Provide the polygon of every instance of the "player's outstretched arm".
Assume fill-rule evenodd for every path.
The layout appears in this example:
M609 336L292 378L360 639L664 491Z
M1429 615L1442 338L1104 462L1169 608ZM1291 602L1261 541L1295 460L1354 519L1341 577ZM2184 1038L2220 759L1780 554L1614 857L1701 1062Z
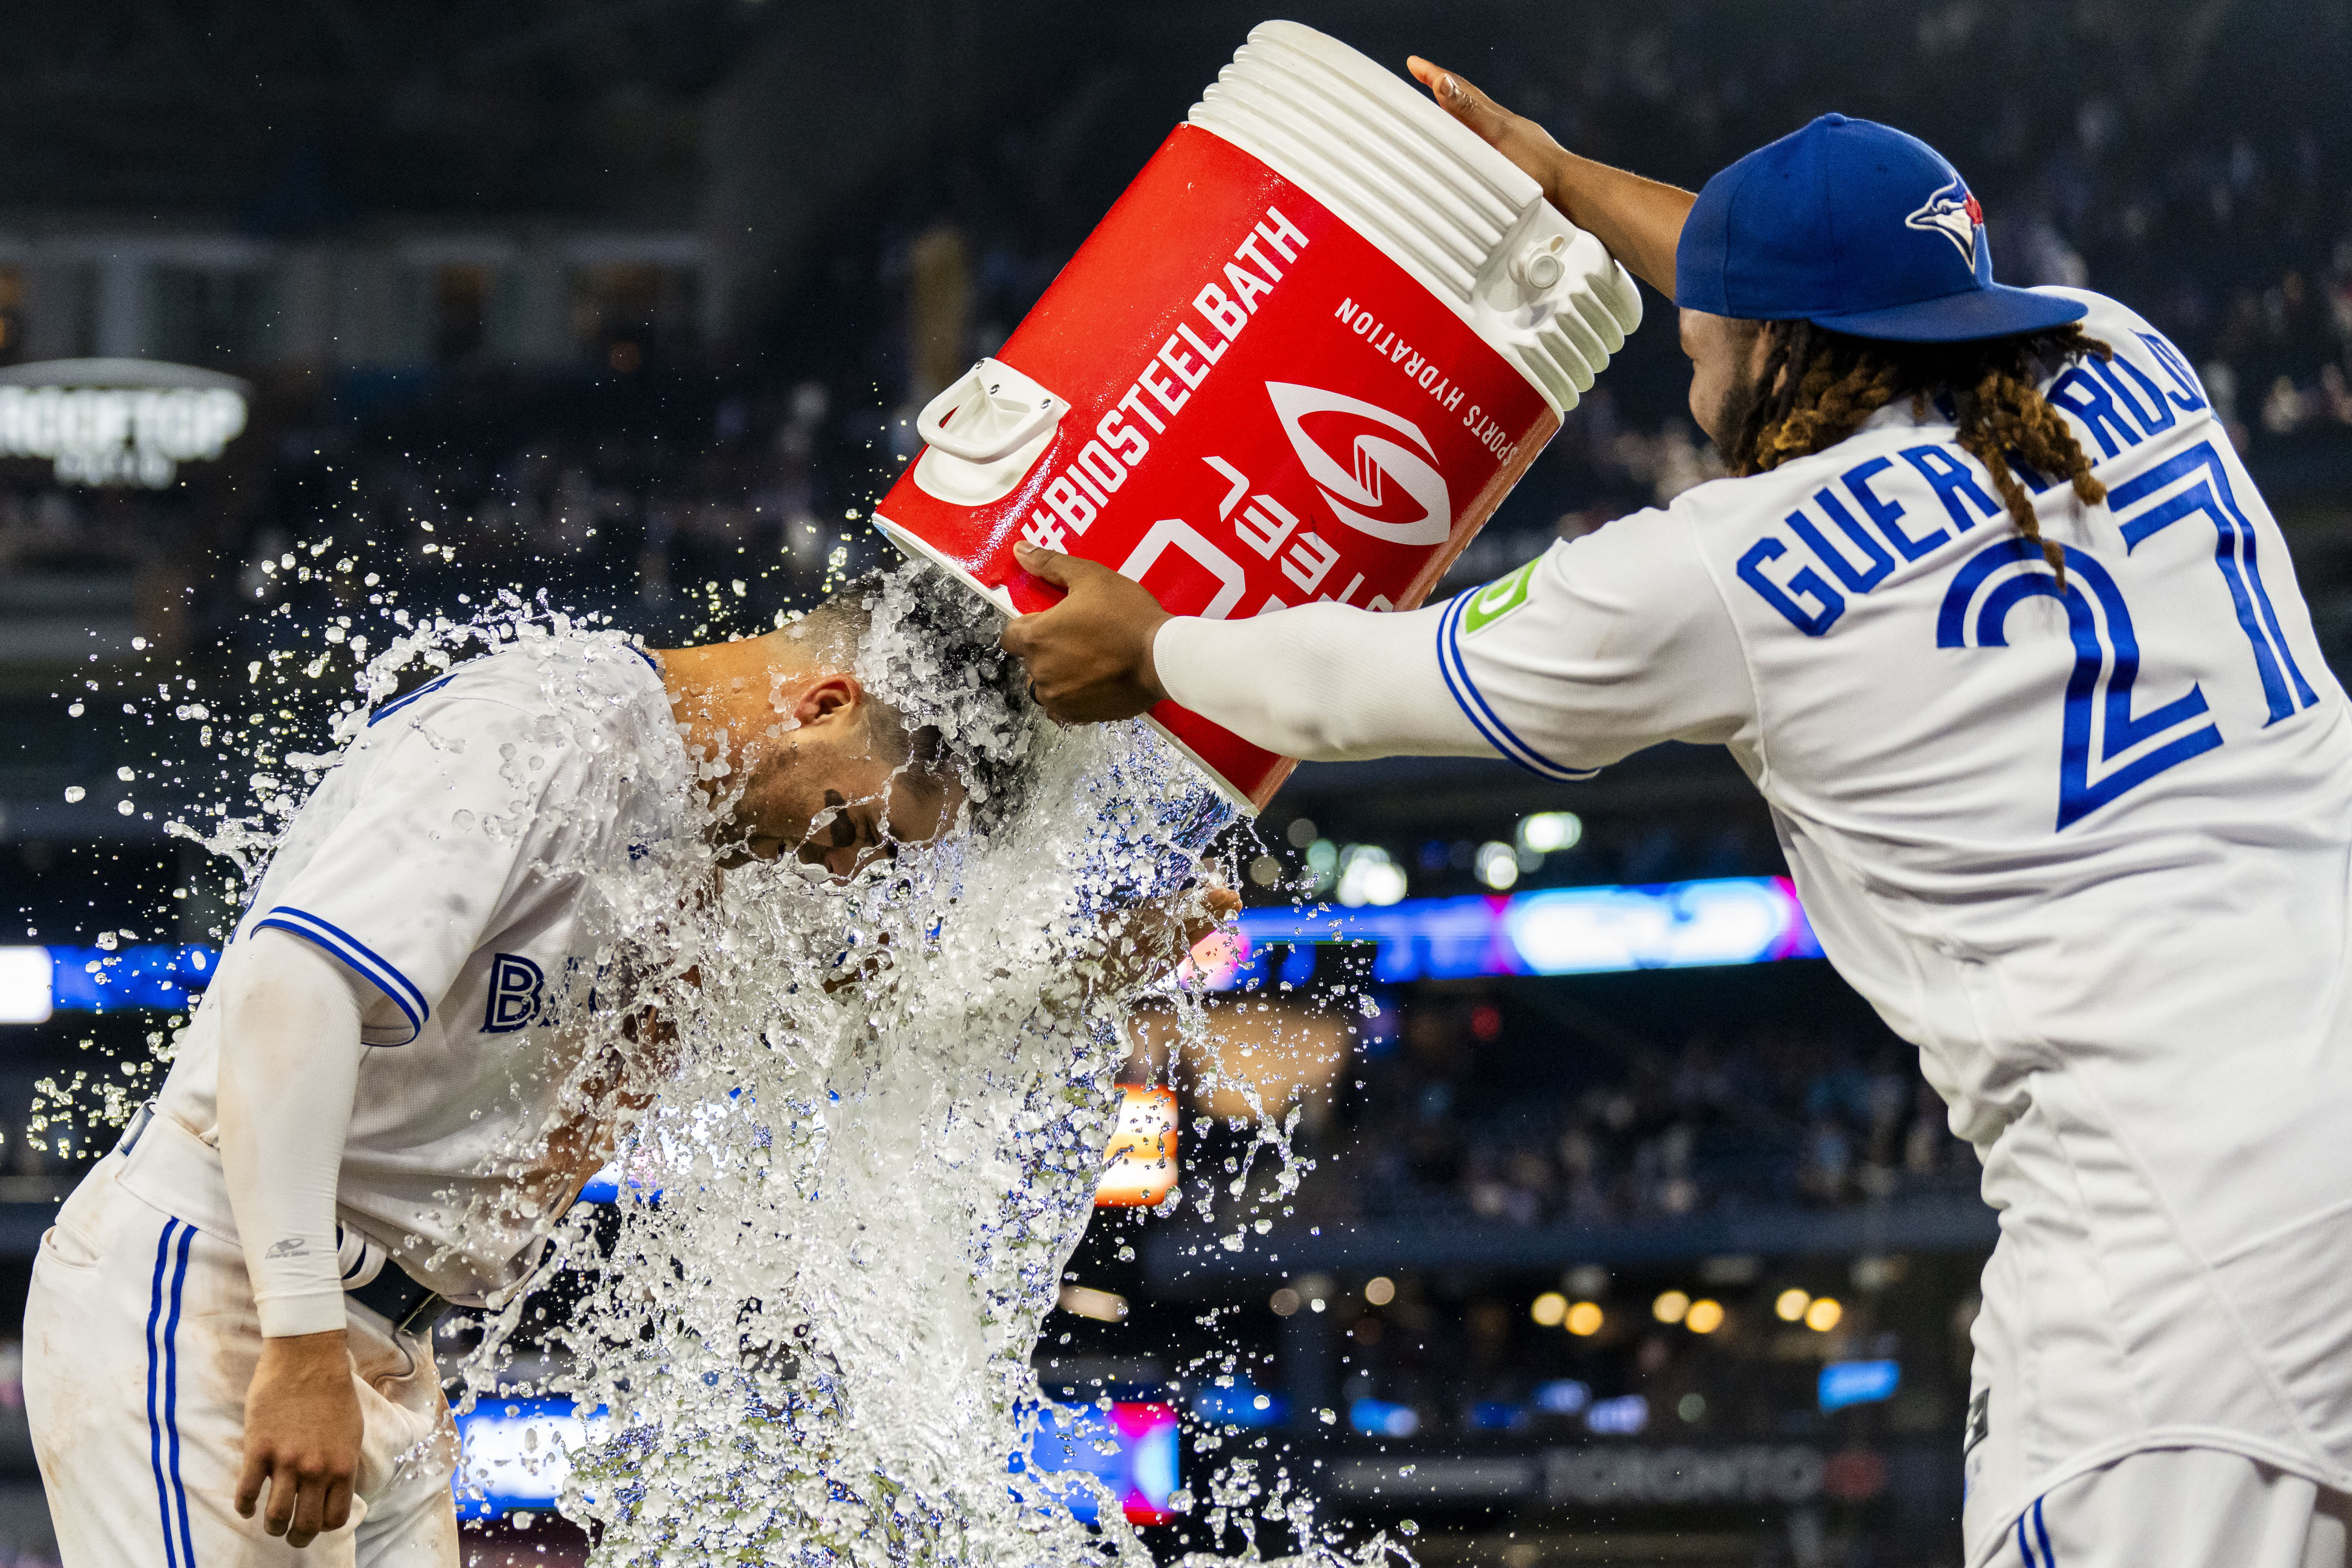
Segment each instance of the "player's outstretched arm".
M1602 164L1569 152L1537 122L1507 110L1460 76L1417 56L1409 58L1408 68L1432 93L1441 106L1539 182L1548 198L1571 222L1590 233L1632 271L1672 300L1675 290L1675 254L1684 219L1696 198L1692 193Z
M1064 722L1095 722L1133 717L1167 698L1271 752L1310 760L1349 760L1397 754L1491 756L1496 754L1450 696L1437 658L1436 610L1389 615L1324 603L1230 621L1169 616L1146 589L1099 563L1025 545L1014 547L1023 569L1068 591L1059 605L1010 622L1003 644L1027 665L1036 698L1049 716Z
M264 1528L299 1548L348 1522L363 1430L344 1325L345 1304L337 1258L333 1205L359 1075L361 1014L346 972L306 941L266 929L247 938L250 945L206 1004L224 1006L218 1100L223 1169L261 1321L263 1349L247 1399L242 1469L235 1501L239 1513L250 1519L267 1493Z

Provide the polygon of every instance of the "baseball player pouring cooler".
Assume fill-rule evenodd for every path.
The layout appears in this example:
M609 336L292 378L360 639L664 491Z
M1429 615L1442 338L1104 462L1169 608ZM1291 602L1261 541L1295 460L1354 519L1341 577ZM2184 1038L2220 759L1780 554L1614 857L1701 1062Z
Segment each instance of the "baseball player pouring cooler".
M2131 310L2090 292L1995 284L1977 200L1928 146L1884 126L1828 115L1718 174L1696 197L1579 159L1454 78L1415 61L1440 102L1540 180L1558 206L1679 305L1694 412L1735 475L1610 525L1442 606L1391 616L1321 605L1234 622L1166 616L1142 590L1098 565L1031 550L1023 563L1070 595L1007 629L1050 713L1070 721L1121 717L1164 695L1271 751L1328 760L1400 753L1498 755L1565 781L1665 739L1725 744L1765 795L1811 921L1836 965L1910 1041L1979 1156L2002 1237L1985 1275L1965 1455L1971 1564L2342 1564L2352 1504L2352 725L2315 638L2281 535L2181 353Z

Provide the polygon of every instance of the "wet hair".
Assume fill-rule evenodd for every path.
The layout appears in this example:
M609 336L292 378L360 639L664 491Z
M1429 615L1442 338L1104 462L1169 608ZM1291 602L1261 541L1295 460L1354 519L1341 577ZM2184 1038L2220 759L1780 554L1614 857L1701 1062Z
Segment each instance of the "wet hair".
M1904 342L1847 335L1801 320L1748 324L1768 340L1767 358L1725 458L1734 475L1753 475L1827 448L1852 435L1872 414L1898 397L1911 397L1915 416L1925 416L1929 399L1948 395L1958 428L1957 443L1984 465L2012 521L2063 579L2063 557L2059 545L2042 539L2032 498L2011 467L2012 457L2041 474L2065 479L2084 505L2097 505L2106 494L2066 421L2038 390L2044 376L2082 355L2111 360L2113 349L2073 324L2026 334L1949 343Z
M1003 617L982 597L928 565L913 564L864 574L783 629L782 634L814 655L856 671L866 691L868 742L877 759L937 785L959 779L967 789L973 822L985 830L1002 820L1014 805L1036 711L1018 664L998 645ZM877 621L886 621L894 652L876 655Z
M880 588L881 574L868 572L782 629L804 657L847 670L854 668L872 623L872 606ZM868 691L864 709L867 737L874 755L895 768L912 764L916 772L936 773L941 738L935 727L912 723L898 707Z

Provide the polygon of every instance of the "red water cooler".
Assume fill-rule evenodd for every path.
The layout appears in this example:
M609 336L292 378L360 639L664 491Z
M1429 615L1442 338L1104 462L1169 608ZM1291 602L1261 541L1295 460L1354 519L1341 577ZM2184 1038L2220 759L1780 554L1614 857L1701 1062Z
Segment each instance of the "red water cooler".
M1527 176L1402 79L1333 39L1295 23L1263 24L1145 167L1000 351L929 403L918 421L925 449L883 501L876 521L904 550L933 559L1013 614L1046 608L1061 592L1019 570L1011 548L1020 539L1097 560L1144 584L1171 613L1226 618L1325 600L1379 609L1416 607L1509 490L1641 317L1635 285L1597 241L1566 221ZM1150 717L1240 807L1262 810L1294 765L1169 702Z

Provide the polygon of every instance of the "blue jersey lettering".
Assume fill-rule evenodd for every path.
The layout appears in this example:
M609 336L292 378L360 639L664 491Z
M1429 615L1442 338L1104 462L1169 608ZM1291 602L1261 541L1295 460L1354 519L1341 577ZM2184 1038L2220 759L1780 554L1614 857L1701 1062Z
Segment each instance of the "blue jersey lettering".
M1893 467L1892 459L1878 457L1844 472L1840 480L1879 531L1908 561L1916 562L1938 545L1951 541L1951 532L1939 527L1932 533L1915 539L1897 526L1906 508L1899 502L1879 497L1869 488L1871 478Z
M493 957L482 1033L517 1032L528 1026L537 1016L542 1002L544 975L538 963L519 954L499 953Z
M1893 571L1894 560L1861 525L1827 488L1816 491L1812 500L1841 529L1863 553L1864 563L1857 567L1832 545L1800 508L1784 520L1851 592L1864 593L1876 586Z
M1844 608L1844 599L1810 565L1792 574L1785 587L1765 575L1764 564L1787 555L1787 547L1778 539L1769 537L1756 541L1738 561L1737 574L1788 621L1809 637L1822 637L1839 617ZM1811 598L1817 608L1808 610L1795 595Z

